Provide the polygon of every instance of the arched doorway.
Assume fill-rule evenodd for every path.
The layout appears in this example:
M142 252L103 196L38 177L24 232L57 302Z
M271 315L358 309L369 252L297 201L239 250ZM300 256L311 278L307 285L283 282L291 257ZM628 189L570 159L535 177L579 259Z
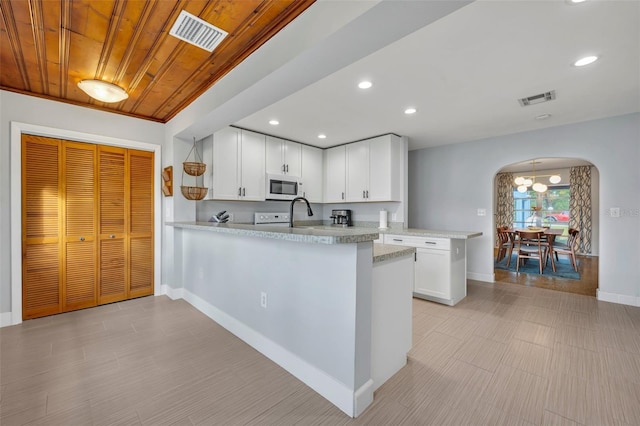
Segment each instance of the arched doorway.
M496 232L496 244L494 270L496 281L582 294L595 297L598 286L599 186L599 172L592 163L577 158L536 158L506 165L499 170L494 179L494 228ZM511 230L533 228L543 228L556 235L549 237L557 248L567 243L570 228L580 231L575 244L576 251L577 271L571 264L571 256L559 254L554 273L549 256L541 275L537 264L532 264L515 273L515 255L510 249L517 246L512 239L503 244L497 238L498 226L506 226ZM507 250L498 251L499 246L504 246Z

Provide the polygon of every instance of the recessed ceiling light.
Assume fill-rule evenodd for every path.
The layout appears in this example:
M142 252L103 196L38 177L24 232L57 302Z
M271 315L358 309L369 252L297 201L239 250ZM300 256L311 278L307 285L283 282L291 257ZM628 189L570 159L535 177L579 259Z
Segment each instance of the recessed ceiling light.
M327 136L324 134L319 134L318 137L320 139L325 139Z
M270 125L274 125L274 126L279 124L279 121L274 119L275 120L270 120L269 123Z
M568 3L576 4L584 2L586 0L567 0L570 2Z
M586 56L574 62L574 66L579 67L585 66L593 63L598 60L598 56Z
M371 87L372 87L372 82L368 81L361 81L358 85L359 88L363 89L367 89Z
M413 114L417 111L416 108L410 107L406 109L405 109L404 113L408 115Z
M545 113L546 114L542 114L535 117L536 120L545 120L551 117L551 114Z

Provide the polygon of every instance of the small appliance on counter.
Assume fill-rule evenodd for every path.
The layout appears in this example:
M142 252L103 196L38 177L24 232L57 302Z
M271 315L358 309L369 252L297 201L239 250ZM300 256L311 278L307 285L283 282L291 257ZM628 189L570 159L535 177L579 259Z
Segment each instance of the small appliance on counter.
M332 210L332 214L330 217L332 220L332 226L338 226L345 227L352 226L352 211L348 209L344 209L342 210Z

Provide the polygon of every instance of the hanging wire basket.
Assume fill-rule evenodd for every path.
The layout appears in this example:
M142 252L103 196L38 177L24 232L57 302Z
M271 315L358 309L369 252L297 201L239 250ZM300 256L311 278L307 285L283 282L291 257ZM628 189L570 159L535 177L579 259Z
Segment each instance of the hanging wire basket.
M193 151L194 153L194 159L199 161L194 161L192 162L188 161L183 162L183 167L181 191L184 197L188 200L202 200L206 195L208 191L208 187L192 186L184 186L184 177L185 173L191 176L200 176L206 171L206 164L202 162L202 158L196 148L195 136L193 146L186 159L187 161Z
M200 176L204 173L206 169L206 165L203 161L196 147L195 136L194 138L194 142L192 147L186 159L183 163L183 171L192 176ZM187 161L193 152L195 161Z

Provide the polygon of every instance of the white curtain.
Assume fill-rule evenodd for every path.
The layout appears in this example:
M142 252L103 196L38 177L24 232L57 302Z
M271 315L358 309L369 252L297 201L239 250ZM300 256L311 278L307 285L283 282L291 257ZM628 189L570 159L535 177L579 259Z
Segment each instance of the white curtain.
M591 179L591 166L580 166L570 168L570 216L569 227L577 229L579 232L577 242L577 251L586 254L591 253L592 223Z

